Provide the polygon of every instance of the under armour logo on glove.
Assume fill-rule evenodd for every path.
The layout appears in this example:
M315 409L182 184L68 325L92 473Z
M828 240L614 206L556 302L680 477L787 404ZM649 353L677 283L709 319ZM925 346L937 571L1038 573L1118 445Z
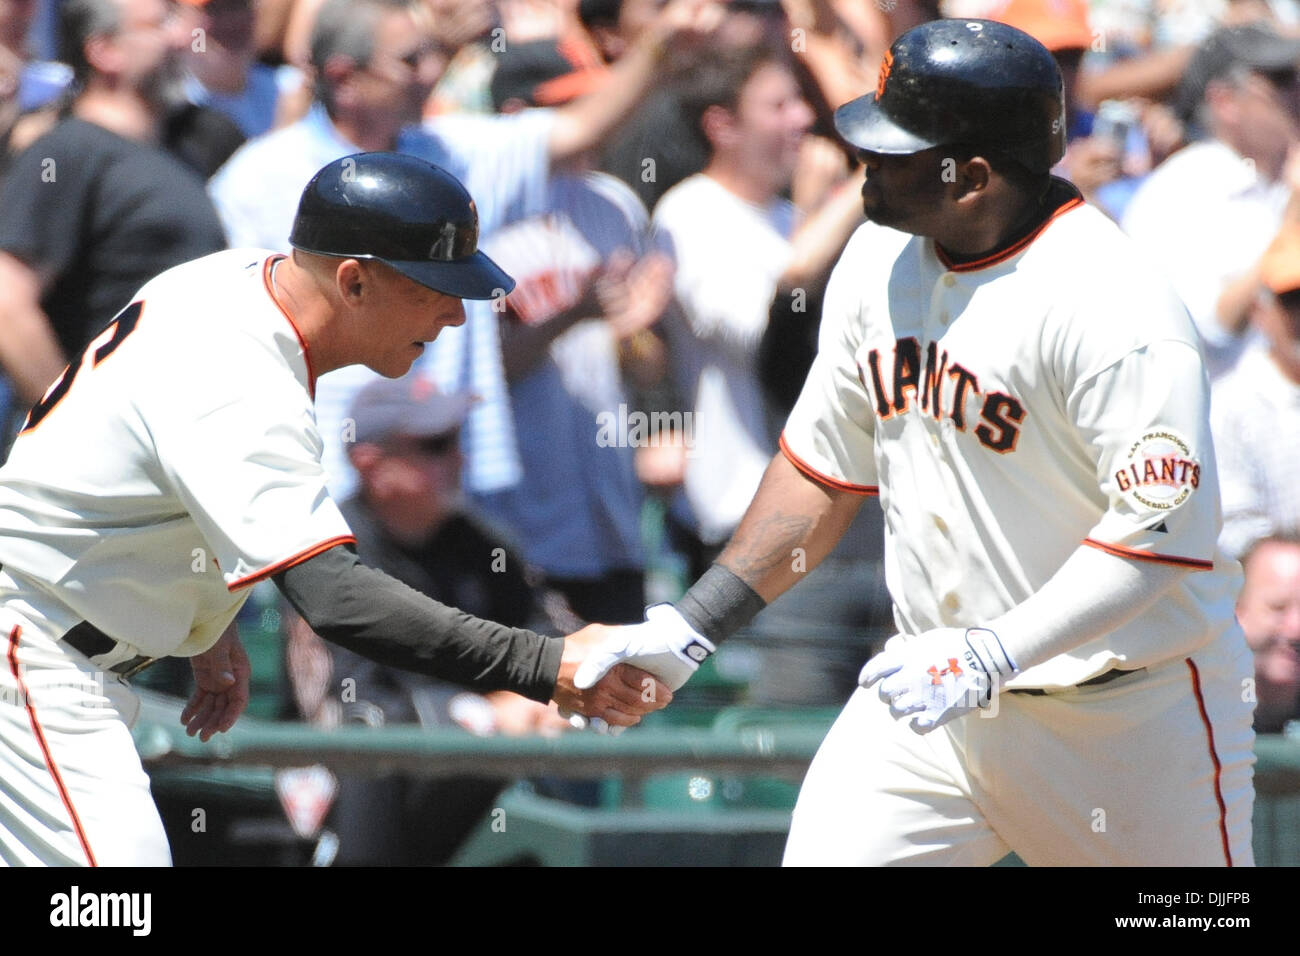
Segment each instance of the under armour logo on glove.
M927 671L931 676L931 685L938 685L942 683L942 677L951 674L955 676L961 676L963 672L960 667L956 658L950 658L947 667L940 671L936 666L931 666Z
M884 651L868 662L860 672L859 683L864 688L879 682L880 699L889 704L894 718L914 715L909 727L919 733L925 733L973 709L988 708L998 685L1016 675L1017 669L994 632L984 628L942 628L905 640L897 637L888 642Z

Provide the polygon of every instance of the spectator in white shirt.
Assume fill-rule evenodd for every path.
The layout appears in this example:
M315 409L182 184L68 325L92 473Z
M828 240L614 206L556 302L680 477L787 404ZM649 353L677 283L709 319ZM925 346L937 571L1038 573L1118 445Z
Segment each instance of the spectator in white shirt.
M685 99L686 109L708 146L710 158L704 171L682 181L662 197L652 219L676 261L675 292L679 314L666 321L674 377L692 419L685 475L685 488L699 548L693 563L706 564L735 529L774 451L755 359L775 294L807 284L833 261L862 215L860 196L852 184L843 183L800 225L795 207L780 195L789 185L814 116L789 68L778 53L757 48L726 53L701 66Z
M1121 225L1163 267L1192 314L1205 346L1207 366L1212 381L1228 371L1238 360L1248 337L1250 308L1260 290L1260 258L1286 216L1300 212L1300 177L1286 172L1300 140L1300 83L1295 72L1300 59L1300 39L1280 35L1262 23L1216 31L1198 52L1187 72L1190 82L1200 87L1200 116L1210 138L1177 152L1152 173L1130 202Z
M1267 344L1250 348L1234 371L1222 379L1212 394L1212 427L1220 473L1224 520L1220 541L1226 552L1240 556L1254 541L1273 534L1300 534L1300 224L1287 224L1261 259L1261 275L1267 291L1257 301L1254 318Z

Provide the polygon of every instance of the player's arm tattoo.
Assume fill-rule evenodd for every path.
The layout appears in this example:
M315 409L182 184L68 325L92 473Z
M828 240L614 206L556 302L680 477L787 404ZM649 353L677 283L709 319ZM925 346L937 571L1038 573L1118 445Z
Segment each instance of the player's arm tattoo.
M802 546L816 523L811 515L796 513L774 512L753 517L753 521L744 522L720 557L719 562L756 590L775 570L789 568L793 550Z

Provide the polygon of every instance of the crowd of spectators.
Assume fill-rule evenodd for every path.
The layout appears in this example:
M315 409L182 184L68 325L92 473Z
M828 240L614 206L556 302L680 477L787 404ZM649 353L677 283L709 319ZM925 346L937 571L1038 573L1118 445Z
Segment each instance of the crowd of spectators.
M510 297L467 305L466 325L445 330L391 395L362 367L323 376L315 403L330 484L374 562L428 593L496 619L636 621L647 598L665 598L706 566L734 529L776 447L780 426L813 357L822 287L845 242L862 219L858 158L833 133L832 109L874 87L881 54L902 30L938 16L991 16L1026 30L1055 54L1067 85L1068 150L1056 170L1130 234L1153 271L1173 281L1202 336L1226 517L1221 546L1247 568L1239 615L1258 657L1259 730L1278 730L1300 713L1297 549L1300 497L1300 9L1294 0L1189 0L1179 3L1065 0L95 0L0 0L0 365L6 438L67 363L155 272L230 245L285 250L299 192L319 166L358 150L403 150L445 167L465 183L478 207L483 247L519 281ZM756 702L840 704L871 644L891 634L878 509L867 507L836 553L753 625L767 649L751 686ZM483 732L526 732L559 725L510 701L474 701L365 674L375 690L344 712L330 706L319 675L364 674L362 664L312 642L295 622L288 643L301 715L313 719L448 721Z

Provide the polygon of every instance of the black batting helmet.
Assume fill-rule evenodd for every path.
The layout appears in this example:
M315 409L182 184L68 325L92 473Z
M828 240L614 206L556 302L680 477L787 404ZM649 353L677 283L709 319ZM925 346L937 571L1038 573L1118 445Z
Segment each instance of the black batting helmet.
M927 22L899 36L884 57L875 91L841 106L835 113L835 127L848 142L862 149L881 154L908 154L941 145L966 143L1003 153L1033 172L1046 172L1063 156L1065 145L1064 91L1061 73L1051 53L1031 36L1006 24L987 20L952 19Z
M344 157L323 167L303 190L290 238L290 245L306 252L342 257L379 260L421 285L462 299L489 299L511 292L515 281L477 247L478 217L474 202L462 184L447 171L412 156L387 152L369 152Z

